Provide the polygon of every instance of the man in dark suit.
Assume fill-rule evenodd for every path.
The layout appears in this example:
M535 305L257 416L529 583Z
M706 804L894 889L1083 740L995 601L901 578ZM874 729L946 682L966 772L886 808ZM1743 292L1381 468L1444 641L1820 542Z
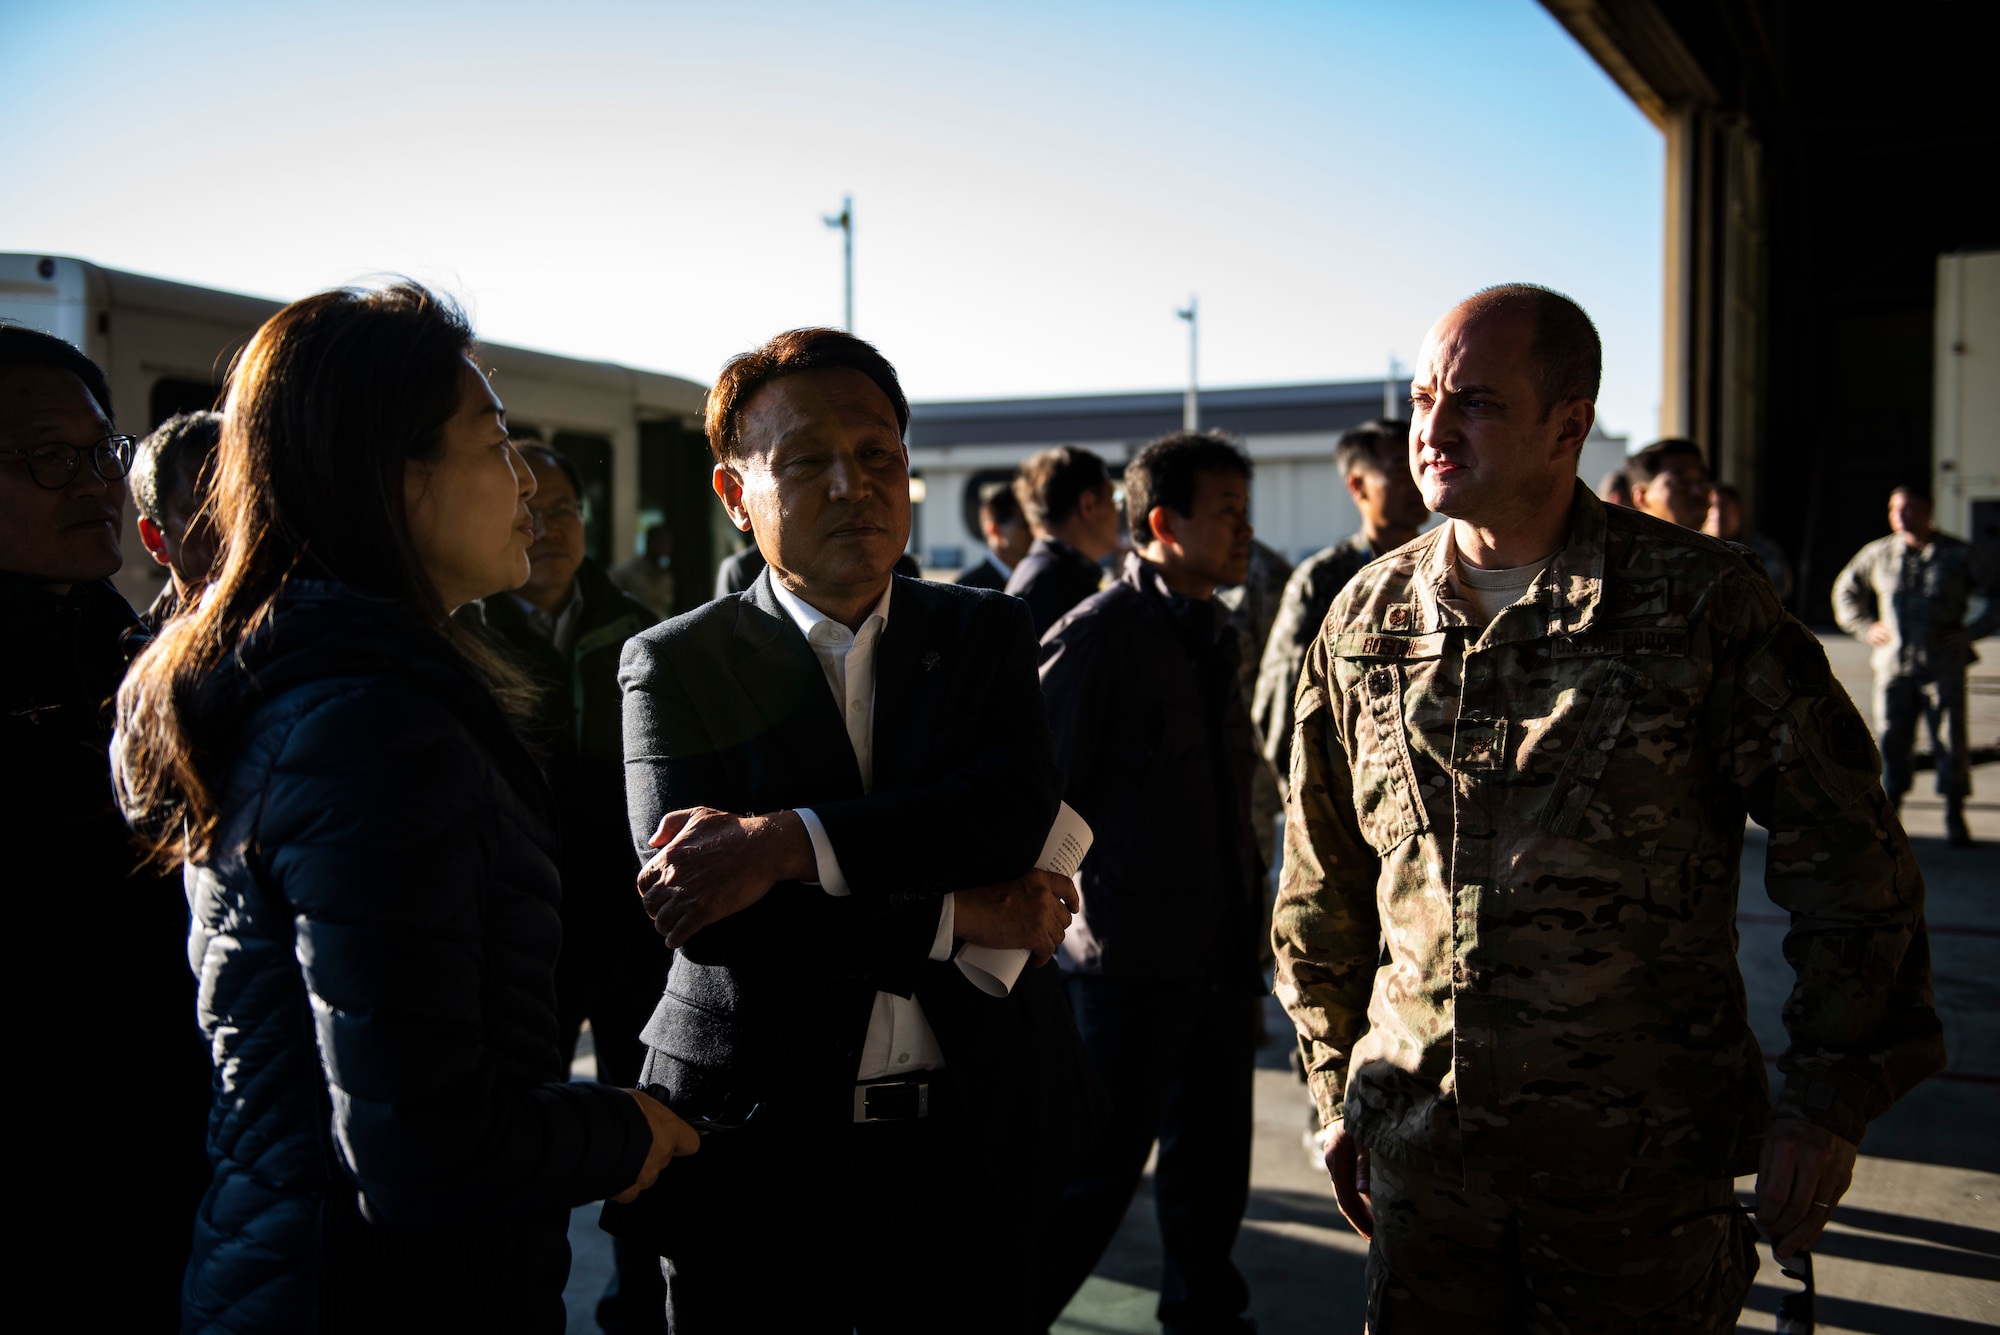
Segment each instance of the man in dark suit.
M1023 463L1014 481L1014 492L1033 533L1034 541L1009 577L1004 591L1028 603L1039 636L1073 607L1099 590L1104 573L1099 563L1118 550L1119 520L1112 478L1102 458L1087 450L1065 444L1036 454Z
M978 510L979 527L989 553L980 562L962 572L954 582L964 586L1004 590L1014 570L1024 558L1033 540L1032 533L1009 483L993 483L990 490L984 487Z
M1080 1141L1091 1076L1054 971L1027 968L1009 987L952 957L965 945L1052 955L1076 903L1069 881L1033 869L1057 810L1060 783L1039 692L1027 609L1002 595L895 576L909 530L905 402L891 366L867 343L824 329L793 331L727 365L710 395L707 421L716 489L737 527L754 533L768 567L748 589L634 637L622 658L628 798L635 843L660 849L640 877L648 910L676 954L664 997L643 1035L650 1049L642 1081L708 1133L694 1170L628 1208L606 1207L605 1227L660 1249L673 1331L1028 1331L1032 1318L1034 1215L1049 1205Z

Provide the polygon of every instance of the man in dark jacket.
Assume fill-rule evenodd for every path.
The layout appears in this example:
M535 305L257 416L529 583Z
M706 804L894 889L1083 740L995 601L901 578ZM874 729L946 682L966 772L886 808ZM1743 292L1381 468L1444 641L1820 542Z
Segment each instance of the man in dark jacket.
M626 827L618 660L627 640L659 620L585 556L581 482L571 461L543 444L515 442L538 482L529 506L536 528L527 583L516 591L493 595L461 610L459 617L480 622L542 690L530 736L540 753L555 797L561 838L562 948L556 967L557 1009L565 1066L573 1059L581 1025L589 1020L599 1081L621 1087L637 1086L644 1049L639 1035L664 985L669 956L634 889L639 865ZM618 1269L596 1312L599 1325L611 1335L662 1328L663 1296L656 1253L619 1240L614 1245Z
M1036 454L1022 465L1013 489L1035 539L1007 582L1004 591L1028 603L1037 635L1043 634L1066 612L1099 589L1104 575L1099 563L1117 550L1119 521L1111 477L1101 457L1075 446L1061 446Z
M120 1161L140 1166L130 1188L114 1195L119 1232L135 1244L117 1248L115 1288L93 1299L113 1323L135 1329L175 1330L194 1213L209 1174L202 1144L209 1097L209 1063L195 1023L194 980L187 966L187 914L178 879L134 872L139 859L113 797L108 757L112 697L147 632L108 579L121 567L122 509L134 440L115 434L104 374L83 354L59 339L18 326L0 326L0 759L0 835L14 860L40 870L16 873L49 892L71 914L96 915L104 929L89 931L88 982L64 984L57 1028L72 1060L95 1052L146 1108L135 1118L125 1100L71 1099L46 1126L43 1148L72 1167L114 1145ZM105 1279L103 1250L83 1241L103 1234L107 1201L69 1181L38 1194L42 1235L56 1251L36 1272L72 1296ZM76 1258L90 1273L71 1284L58 1258Z
M1248 458L1219 436L1182 433L1151 443L1125 469L1126 505L1134 546L1117 584L1084 601L1043 639L1041 676L1068 800L1097 836L1082 869L1083 910L1065 942L1071 996L1091 1059L1111 1093L1111 1116L1046 1229L1040 1316L1052 1320L1095 1265L1127 1209L1156 1137L1160 1150L1155 1189L1165 1260L1158 1317L1167 1331L1247 1331L1248 1289L1229 1256L1248 1197L1255 1032L1260 995L1261 889L1248 800L1258 755L1238 680L1240 645L1212 597L1217 586L1244 582L1250 549Z
M978 509L980 529L987 548L986 557L960 574L954 582L963 586L1004 590L1014 570L1023 559L1032 541L1032 535L1010 483L994 483L990 492L982 497Z
M737 527L754 531L769 564L748 592L666 622L630 642L622 660L629 795L634 841L661 850L642 878L658 930L678 948L665 994L648 1028L647 1087L712 1132L671 1186L604 1214L611 1231L650 1241L665 1259L671 1329L679 1331L1029 1332L1034 1238L1078 1139L1088 1071L1054 971L1027 968L1009 982L952 957L961 944L1052 954L1069 919L1070 882L1033 868L1058 810L1059 777L1050 751L1025 607L999 594L898 577L892 572L909 534L905 402L892 368L873 347L835 330L797 330L730 361L708 399L717 490Z

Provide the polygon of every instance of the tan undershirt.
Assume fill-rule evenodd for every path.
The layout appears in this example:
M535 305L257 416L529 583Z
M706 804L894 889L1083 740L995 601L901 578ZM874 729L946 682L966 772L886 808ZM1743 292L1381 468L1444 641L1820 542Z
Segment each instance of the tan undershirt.
M1521 599L1554 558L1554 553L1526 565L1501 569L1484 569L1472 566L1454 551L1453 558L1453 582L1457 593L1474 608L1480 625L1490 623L1499 613Z

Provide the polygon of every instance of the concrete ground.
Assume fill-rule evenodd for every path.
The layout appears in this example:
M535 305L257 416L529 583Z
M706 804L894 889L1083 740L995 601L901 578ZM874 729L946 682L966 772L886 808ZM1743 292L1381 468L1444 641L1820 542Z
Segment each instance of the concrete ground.
M1976 769L1971 821L1981 847L1955 851L1943 842L1943 805L1925 791L1925 775L1903 812L1927 881L1931 947L1950 1060L1946 1074L1925 1083L1870 1129L1852 1186L1815 1251L1819 1329L1832 1335L1944 1335L2000 1328L2000 950L2000 764ZM1365 1245L1338 1216L1323 1172L1309 1163L1300 1142L1307 1112L1303 1088L1287 1069L1288 1025L1274 1000L1267 1006L1270 1037L1258 1059L1251 1201L1235 1255L1252 1288L1252 1313L1264 1335L1339 1335L1360 1331ZM1155 1332L1159 1257L1149 1177L1097 1272L1055 1328L1064 1335L1123 1335ZM1792 977L1781 952L1785 919L1762 893L1764 837L1753 825L1745 838L1740 958L1757 1033L1768 1053L1785 1046L1779 1012ZM591 1307L608 1274L609 1248L591 1206L577 1211L572 1227L571 1332L594 1332ZM2000 641L1987 640L1974 675L1973 743L2000 744ZM1796 1286L1780 1277L1767 1254L1738 1329L1770 1332L1779 1297ZM1865 648L1831 632L1824 637L1837 674L1865 711L1868 697ZM1753 1179L1737 1184L1747 1198Z

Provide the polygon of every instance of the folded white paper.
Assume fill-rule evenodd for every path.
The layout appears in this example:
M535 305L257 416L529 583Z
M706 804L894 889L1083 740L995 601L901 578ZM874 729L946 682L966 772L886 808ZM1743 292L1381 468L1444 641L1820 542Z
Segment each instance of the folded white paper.
M956 961L965 977L987 994L998 997L1008 995L1028 961L1029 953L1026 949L996 949L968 944L960 949ZM1041 854L1035 864L1035 868L1073 879L1092 843L1093 834L1087 823L1065 801L1060 807Z

